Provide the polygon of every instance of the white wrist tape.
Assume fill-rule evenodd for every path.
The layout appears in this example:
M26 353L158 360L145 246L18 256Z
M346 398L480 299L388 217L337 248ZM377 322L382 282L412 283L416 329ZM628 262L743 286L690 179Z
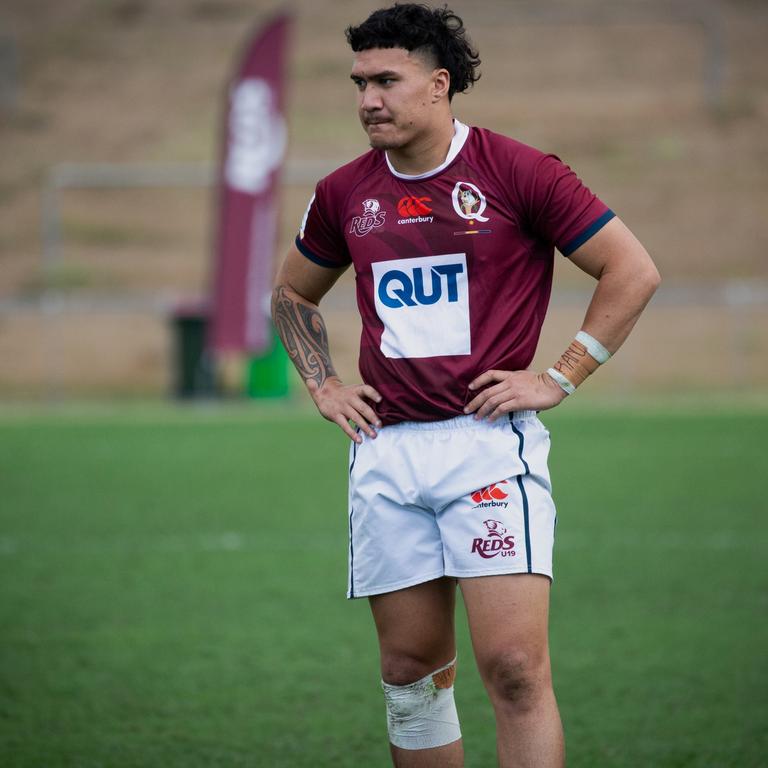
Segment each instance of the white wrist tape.
M546 373L568 394L575 392L576 388L567 378L554 368L549 368Z
M574 339L579 342L585 347L587 351L599 364L603 364L610 359L611 354L599 341L584 331L579 331Z

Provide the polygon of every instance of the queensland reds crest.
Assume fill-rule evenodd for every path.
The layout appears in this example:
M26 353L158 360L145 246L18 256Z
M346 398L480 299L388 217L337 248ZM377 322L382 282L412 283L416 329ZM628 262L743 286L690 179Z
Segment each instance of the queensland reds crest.
M452 194L452 199L454 210L460 217L466 220L484 222L490 221L488 217L482 216L487 206L487 201L485 197L478 187L469 182L463 181L458 181L454 187Z
M350 233L361 237L369 233L371 230L384 224L386 212L380 210L380 204L378 200L374 199L368 199L362 202L363 210L363 215L354 217L350 227Z
M500 521L493 519L487 519L483 523L487 530L486 536L473 539L471 553L476 553L485 559L490 559L500 555L503 557L515 556L514 545L515 547L514 537L511 535L507 535L507 530Z

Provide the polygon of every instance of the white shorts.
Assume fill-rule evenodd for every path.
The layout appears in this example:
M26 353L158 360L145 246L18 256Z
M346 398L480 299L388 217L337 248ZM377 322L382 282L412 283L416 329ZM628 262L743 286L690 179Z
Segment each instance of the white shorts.
M398 590L444 576L463 577L517 573L538 573L552 578L552 554L556 516L548 470L549 434L534 412L528 410L491 423L464 416L438 422L405 422L381 428L375 440L364 436L362 444L351 444L349 476L349 577L347 597L355 598Z

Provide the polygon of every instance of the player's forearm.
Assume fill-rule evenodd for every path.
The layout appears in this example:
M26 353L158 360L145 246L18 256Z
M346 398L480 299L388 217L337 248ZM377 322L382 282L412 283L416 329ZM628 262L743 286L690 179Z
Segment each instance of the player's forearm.
M656 290L660 282L660 276L649 257L634 265L626 264L613 267L608 266L600 276L594 293L584 319L582 330L594 337L612 354L616 352L628 337L644 309Z
M627 338L660 282L660 277L650 257L640 244L635 240L632 248L615 258L607 259L601 269L591 273L599 280L587 311L581 330L560 358L547 373L567 394L571 393L615 353Z
M284 284L277 284L272 293L272 316L275 327L291 360L304 381L312 389L310 382L314 382L318 390L330 376L337 376L331 361L326 326L316 304L311 303Z

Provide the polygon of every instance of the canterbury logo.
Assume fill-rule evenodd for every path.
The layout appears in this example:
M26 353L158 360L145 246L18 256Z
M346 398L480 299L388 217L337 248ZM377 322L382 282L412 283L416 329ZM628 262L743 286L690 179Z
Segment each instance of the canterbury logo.
M478 504L484 501L500 501L507 498L508 494L498 486L507 484L506 480L499 483L495 483L474 492L471 495L472 500L477 504Z
M420 198L408 196L400 199L397 205L398 213L403 217L423 216L432 212L432 209L425 204L432 201L430 197L421 197Z

